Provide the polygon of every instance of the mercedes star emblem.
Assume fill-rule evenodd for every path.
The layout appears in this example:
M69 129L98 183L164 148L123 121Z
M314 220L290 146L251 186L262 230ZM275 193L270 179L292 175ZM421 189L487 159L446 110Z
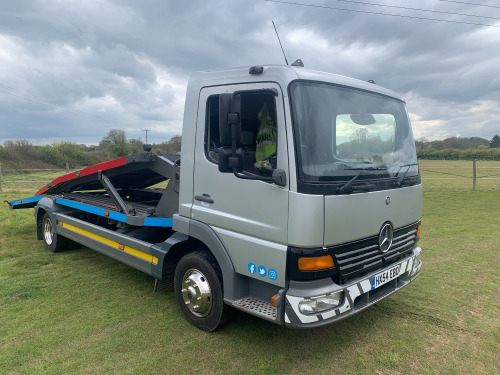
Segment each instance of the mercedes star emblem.
M390 248L392 244L393 238L393 230L392 225L388 222L386 222L382 227L379 233L379 248L382 253L383 253L387 252Z

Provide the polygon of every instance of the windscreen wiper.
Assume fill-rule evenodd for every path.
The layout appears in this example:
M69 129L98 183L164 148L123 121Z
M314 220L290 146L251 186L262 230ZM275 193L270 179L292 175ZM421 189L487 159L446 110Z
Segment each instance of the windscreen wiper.
M395 181L394 184L396 186L401 186L402 183L408 172L412 165L413 166L418 165L418 163L410 163L412 164L407 164L399 166L399 169L395 177L398 175L401 168L407 167L406 171L403 174L398 180L399 181Z
M387 170L387 167L367 167L363 168L346 168L343 170L355 170L359 171L357 174L346 183L340 187L337 187L336 192L339 194L341 194L348 191L354 181L356 181L360 175L364 172L368 170Z

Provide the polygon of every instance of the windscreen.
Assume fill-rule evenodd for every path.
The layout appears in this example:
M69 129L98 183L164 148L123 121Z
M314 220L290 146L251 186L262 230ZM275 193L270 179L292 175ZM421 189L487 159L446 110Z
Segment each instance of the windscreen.
M393 98L370 92L323 83L304 81L296 81L291 84L290 89L299 175L299 180L304 182L335 181L346 181L357 175L358 180L399 177L403 174L410 176L418 174L417 162L414 142L404 102Z

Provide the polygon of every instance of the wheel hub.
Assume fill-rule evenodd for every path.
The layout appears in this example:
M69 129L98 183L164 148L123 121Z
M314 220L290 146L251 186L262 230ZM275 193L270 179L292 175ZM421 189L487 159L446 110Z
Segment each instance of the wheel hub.
M208 315L212 307L212 295L209 283L203 273L196 269L189 269L184 275L182 281L182 287L181 291L184 302L190 312L199 317L204 317Z
M52 223L50 219L46 219L43 225L43 233L44 239L47 245L51 245L53 241L53 236L54 236Z

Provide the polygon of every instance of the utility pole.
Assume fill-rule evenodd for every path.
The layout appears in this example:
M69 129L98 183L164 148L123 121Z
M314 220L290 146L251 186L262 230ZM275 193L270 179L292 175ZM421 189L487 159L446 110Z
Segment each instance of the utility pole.
M151 131L151 129L141 129L141 131L145 131L146 133L146 139L145 144L148 144L148 131Z

